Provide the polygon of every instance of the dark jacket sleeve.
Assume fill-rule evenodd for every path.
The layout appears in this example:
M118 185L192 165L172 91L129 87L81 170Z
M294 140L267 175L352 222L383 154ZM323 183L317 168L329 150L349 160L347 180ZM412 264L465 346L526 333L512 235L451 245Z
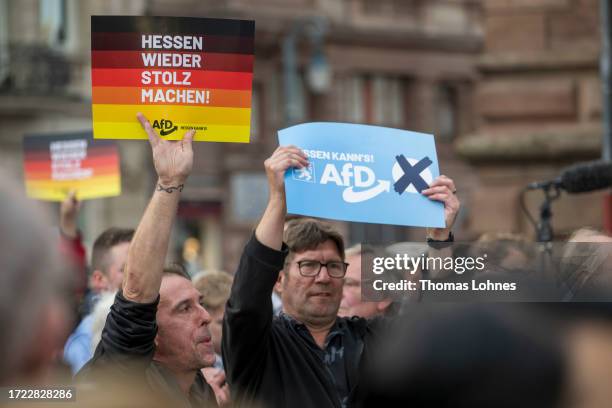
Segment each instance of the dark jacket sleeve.
M149 303L140 303L132 302L124 298L121 292L118 292L107 318L100 341L95 351L93 358L88 362L82 371L99 366L104 366L114 369L132 369L141 364L147 366L152 360L155 350L154 341L157 333L156 314L159 301L159 295L155 302Z
M222 352L228 383L242 392L253 392L259 382L259 374L267 355L272 327L272 320L273 316L271 295L280 270L282 269L287 250L285 244L282 251L274 250L260 243L253 234L244 250L235 276L229 300L226 305L224 320L222 342Z

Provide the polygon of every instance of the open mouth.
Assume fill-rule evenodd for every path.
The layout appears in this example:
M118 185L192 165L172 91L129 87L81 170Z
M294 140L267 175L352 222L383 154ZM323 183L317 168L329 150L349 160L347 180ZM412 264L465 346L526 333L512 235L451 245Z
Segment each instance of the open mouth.
M331 293L327 292L317 292L319 293L315 293L311 294L311 297L323 297L327 298L331 297Z
M211 336L207 335L203 336L201 336L197 338L197 342L199 343L210 344L212 343L212 339Z

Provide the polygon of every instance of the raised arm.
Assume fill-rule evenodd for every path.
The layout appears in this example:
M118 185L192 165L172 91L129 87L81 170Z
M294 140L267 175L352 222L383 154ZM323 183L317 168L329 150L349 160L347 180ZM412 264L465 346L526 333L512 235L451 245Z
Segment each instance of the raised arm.
M71 190L60 205L60 218L59 225L60 231L63 235L65 237L69 239L76 239L78 236L78 227L77 222L80 209L82 203L76 198L77 193L76 190Z
M76 298L80 301L86 290L87 284L86 261L86 251L83 245L81 235L79 232L77 224L81 203L76 197L76 190L71 190L60 206L60 217L59 221L60 237L60 250L73 264L76 275L75 284L75 292Z
M430 199L436 201L441 201L444 205L444 209L446 228L427 228L427 238L436 241L455 241L451 235L451 231L454 224L461 205L460 201L456 195L456 188L453 180L445 175L441 175L433 181L429 188L421 192ZM453 252L451 247L432 244L429 249L429 256L440 258L452 257ZM446 276L451 272L432 267L429 271L431 277L441 278Z
M271 323L273 317L271 295L279 273L283 267L285 256L282 246L283 227L286 211L284 180L284 174L289 167L301 167L307 164L304 154L297 147L279 147L265 163L269 189L269 201L263 216L255 231L255 237L248 242L243 252L233 283L230 297L226 305L222 341L222 353L228 381L232 389L232 395L238 405L245 391L252 391L257 387L271 332Z
M187 132L181 141L169 141L161 139L152 128L150 122L140 113L138 119L149 137L155 168L158 178L154 194L140 222L130 245L123 284L123 296L128 300L140 303L146 303L153 302L158 296L160 287L163 268L172 226L177 211L180 193L187 178L191 171L193 162L192 140L195 132L192 130Z
M298 148L294 146L286 146L277 148L270 158L265 161L264 164L268 180L269 194L269 200L265 211L256 229L255 234L258 241L268 247L279 251L282 247L283 229L286 212L286 205L284 175L287 169L291 167L296 167L300 168L308 165L307 159L304 153Z

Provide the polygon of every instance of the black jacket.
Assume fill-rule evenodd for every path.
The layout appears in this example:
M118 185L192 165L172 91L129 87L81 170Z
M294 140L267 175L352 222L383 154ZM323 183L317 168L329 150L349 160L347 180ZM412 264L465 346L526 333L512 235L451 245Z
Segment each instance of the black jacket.
M92 358L77 374L77 380L82 383L102 383L106 384L109 380L116 383L126 382L135 385L134 397L138 399L138 392L147 392L147 388L172 401L174 407L216 407L217 403L211 388L205 381L202 373L198 371L188 397L182 391L173 374L161 364L153 360L155 349L154 341L157 334L156 314L159 298L153 303L142 304L129 301L119 292L116 296L103 330L101 339Z
M224 319L222 349L227 378L232 391L232 397L237 404L248 406L253 402L259 402L265 407L312 407L321 408L342 406L331 374L321 359L296 331L290 319L273 316L271 294L279 272L283 267L286 251L276 251L263 245L253 236L244 249L227 304ZM346 375L351 389L347 406L353 406L359 379L360 367L372 344L381 321L377 319L369 321L362 318L338 318L353 345L345 356Z

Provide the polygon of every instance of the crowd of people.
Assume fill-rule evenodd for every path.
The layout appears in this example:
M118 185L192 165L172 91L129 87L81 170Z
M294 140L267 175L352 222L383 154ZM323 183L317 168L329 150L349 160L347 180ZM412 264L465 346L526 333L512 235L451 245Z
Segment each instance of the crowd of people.
M429 304L413 298L400 301L386 297L369 303L361 297L363 256L380 253L381 249L360 244L345 250L345 238L323 221L307 218L287 219L283 176L290 167L307 167L308 159L297 146L279 146L264 163L269 189L268 205L244 249L235 274L212 270L192 277L179 265L168 265L165 259L182 189L193 166L192 130L179 141L161 140L144 116L137 117L148 135L158 181L150 201L136 230L113 227L101 233L94 243L88 277L84 275L86 257L76 222L79 204L72 193L61 206L59 252L42 213L7 184L0 187L0 292L0 348L6 357L0 363L0 385L25 385L76 384L77 403L86 406L131 406L362 407L375 406L468 407L605 407L612 395L606 381L612 359L612 310L606 302L577 304ZM572 295L609 279L611 237L593 230L580 230L570 242L601 242L596 254L579 254L582 261L561 272L572 281ZM422 194L444 204L446 228L427 229L428 238L418 249L436 251L453 240L452 228L460 207L453 179L440 175ZM480 240L487 245L502 245L495 253L506 272L520 268L522 256L530 256L518 238L507 236ZM577 247L567 245L567 257L576 258Z

